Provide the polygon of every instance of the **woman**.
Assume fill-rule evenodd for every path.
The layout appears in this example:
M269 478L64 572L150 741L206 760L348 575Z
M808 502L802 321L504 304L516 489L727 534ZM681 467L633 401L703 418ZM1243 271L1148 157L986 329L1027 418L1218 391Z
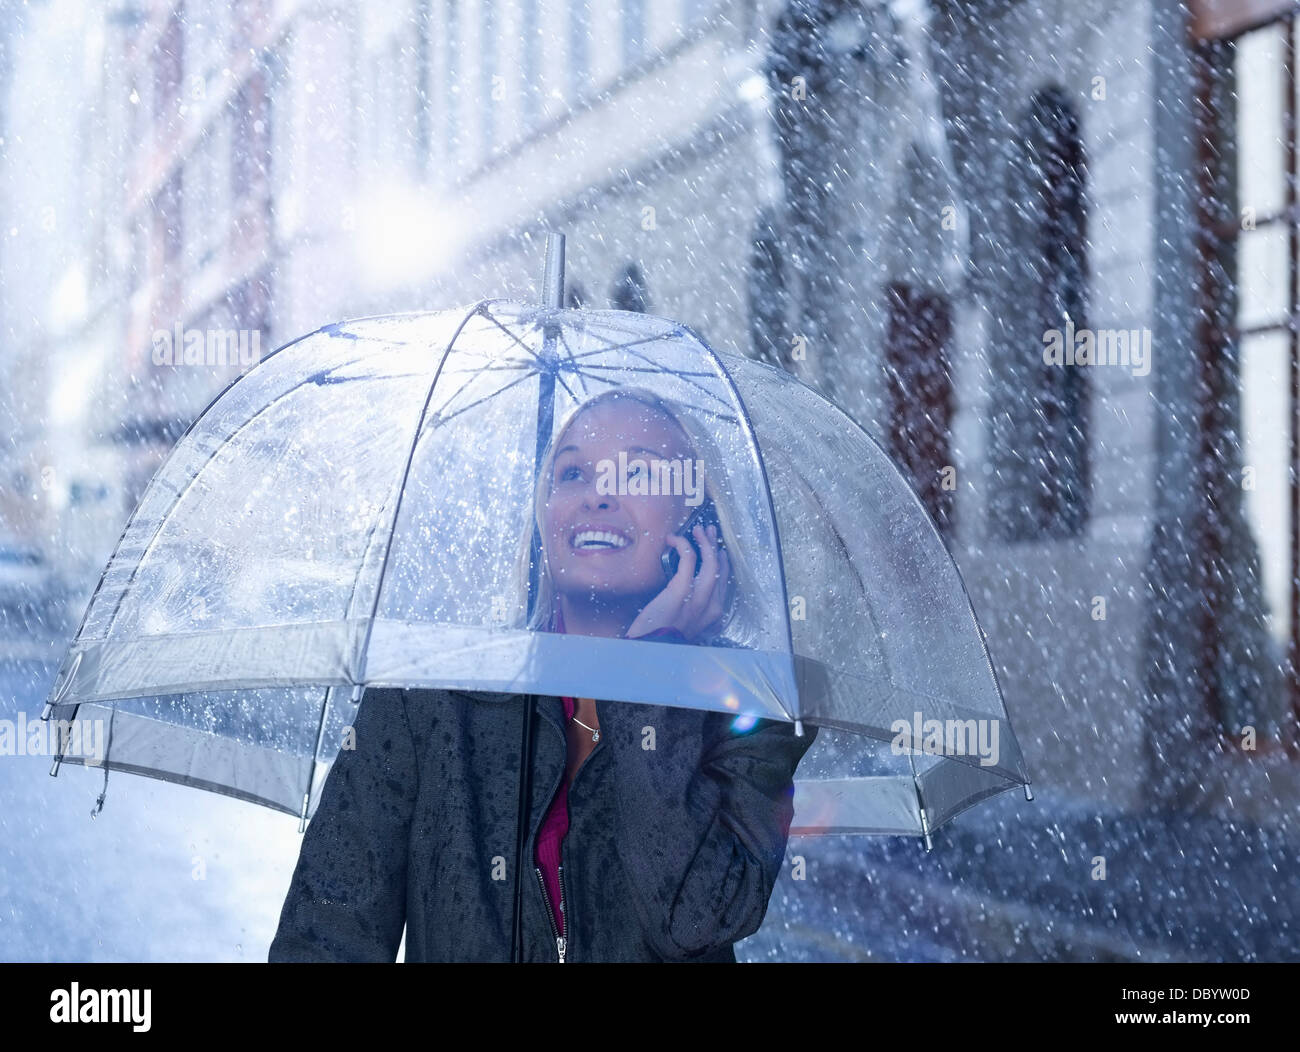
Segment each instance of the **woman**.
M521 905L525 961L732 961L735 942L758 930L782 863L792 814L793 772L817 733L809 727L801 738L783 721L756 720L750 726L724 713L582 698L539 697L526 856L531 864ZM510 959L523 697L455 691L371 689L360 704L354 748L340 751L303 842L269 960L394 961L405 924L408 961L506 961ZM727 509L705 475L704 501L692 508L685 493L650 493L627 477L610 480L609 465L630 464L628 475L662 461L701 462L710 445L679 409L648 392L623 388L586 402L562 425L544 460L534 503L541 558L533 560L531 530L520 570L539 563L530 628L577 634L731 646L746 637L745 559L735 546ZM700 507L714 514L692 532L697 549L677 532ZM668 578L662 560L668 548L679 561Z

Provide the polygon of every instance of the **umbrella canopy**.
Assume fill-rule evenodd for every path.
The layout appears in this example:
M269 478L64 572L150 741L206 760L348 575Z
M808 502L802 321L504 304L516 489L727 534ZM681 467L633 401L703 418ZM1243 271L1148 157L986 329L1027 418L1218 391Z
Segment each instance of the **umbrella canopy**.
M366 686L420 687L578 696L669 705L815 724L823 729L799 771L792 833L928 833L979 799L1029 782L984 642L957 568L919 500L885 452L844 413L783 371L712 350L687 326L630 312L567 310L489 299L457 310L372 318L327 326L272 353L216 399L183 436L149 485L99 583L50 695L45 718L103 721L109 732L102 756L69 748L61 758L180 782L308 817ZM575 408L606 391L648 390L682 409L741 584L722 639L696 646L558 633L536 618L538 456Z

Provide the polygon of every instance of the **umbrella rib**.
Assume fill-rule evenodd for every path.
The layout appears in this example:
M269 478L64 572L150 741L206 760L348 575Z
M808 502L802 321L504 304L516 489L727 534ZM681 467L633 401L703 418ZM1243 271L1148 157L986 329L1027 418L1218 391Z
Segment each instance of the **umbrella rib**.
M457 336L463 329L469 317L465 317L446 344L438 367L432 379L417 423L401 480L397 486L393 514L375 588L375 594L368 619L365 638L359 657L358 684L364 692L364 671L374 619L377 614L393 539L396 533L406 481L420 440L424 415L427 411L439 376ZM309 771L304 801L304 814L309 803L315 772L315 764L319 751L332 688L327 688L322 704L316 743ZM354 580L348 607L350 611L355 600L366 564L366 557L383 521L382 513L372 524Z
M826 523L842 555L844 561L852 572L859 586L859 594L865 598L868 594L862 576L849 552L843 537L819 495L792 463L790 472L798 482L803 491L810 495L818 508L820 520ZM864 605L874 631L879 635L881 630L870 605L867 601ZM886 663L891 679L897 674L889 667L890 663L887 653L882 650L882 657Z
M342 327L345 323L336 323L336 324L324 327L320 330L333 339L344 339L359 342L363 341L370 342L380 342L392 346L408 346L411 342L406 340L391 339L375 335L363 335Z
M364 676L371 636L378 611L392 547L398 528L398 524L407 482L424 429L424 424L430 408L438 380L457 340L473 316L483 311L486 301L479 304L463 318L448 339L424 400L397 488L394 509L387 535L385 550L380 564L372 606L366 624L365 636L358 659L359 665L357 683L364 686ZM358 566L358 579L364 568L364 564Z
M443 410L437 410L434 414L434 422L438 424L443 424L489 400L499 397L507 391L533 377L541 374L531 372L524 372L518 377L498 389L479 398L473 402L457 409L449 414L444 414Z
M732 408L726 401L703 385L696 383L691 379L689 374L682 374L672 370L668 370L658 367L658 371L665 372L681 377L688 385L695 388L710 398L727 408ZM644 362L653 369L657 365L648 356L631 349L630 353Z
M732 408L722 399L696 384L689 385L710 395L725 408L721 409L692 405L691 408L698 412L706 414L724 422L732 424L739 424L739 417L732 412ZM704 377L713 375L707 373L697 373L691 374L650 366L634 367L602 366L589 368L599 368L606 371L666 375L670 375L684 378L692 375ZM616 387L615 381L589 375L588 379L597 379Z
M629 350L636 346L670 339L680 334L679 329L669 333L664 333L620 344L608 343L603 347L579 353L572 352L565 340L565 346L570 352L568 358L573 364L572 372L576 375L583 376L583 370L595 370L637 372L649 372L674 375L688 381L690 377L714 377L714 373L685 371L664 368L643 354L633 351L629 351L646 364L643 368L615 365L589 364L579 365L578 359L607 354L612 351L621 350ZM691 384L726 406L726 402L700 385ZM604 339L597 333L592 333L596 339Z
M578 397L565 381L561 371L557 369L555 375L556 380L564 389L569 396L575 403L580 401Z
M193 471L180 487L176 488L171 502L166 511L160 515L155 530L134 564L130 575L119 591L105 631L111 633L116 624L122 605L144 562L152 550L172 512L197 481L200 475L219 453L228 448L230 443L263 415L280 404L286 398L309 384L320 386L310 376L296 382L272 401L261 407L220 440L220 444L213 447L206 460ZM351 359L335 368L354 363L360 359Z
M559 333L560 342L567 353L567 360L574 364L573 373L582 387L585 396L589 393L582 371L577 366L577 359L573 349L568 342L567 337L562 327ZM576 396L573 400L577 401Z
M388 346L409 346L411 341L392 339L380 336L362 335L355 334L350 332L344 337L340 334L336 334L341 338L348 338L360 342L362 341L383 343Z
M679 334L680 329L622 343L609 342L598 333L593 333L594 338L601 340L604 346L584 352L576 352L569 344L561 326L560 339L567 353L566 359L573 366L569 371L581 380L597 378L584 375L584 370L596 370L665 373L680 377L703 394L730 410L726 401L703 385L691 382L692 377L706 378L715 375L708 372L685 372L664 369L647 356L631 349L638 346L670 339ZM622 367L614 365L581 364L580 359L602 355L619 350L626 350L646 364L641 367ZM485 309L480 313L518 345L541 368L545 368L545 361L515 334ZM556 377L572 400L579 401L578 396L562 377L563 369L556 369ZM526 367L526 363L515 362L502 365L487 365L482 371L497 370L513 367ZM508 389L512 384L456 412L455 416ZM702 410L734 423L734 416L723 416L712 410ZM439 413L439 420L452 419ZM583 382L584 394L588 390Z
M597 332L590 332L594 338L605 342L604 346L581 352L572 352L571 357L575 360L605 354L612 351L668 340L675 336L677 332L660 333L653 336L645 337L623 343L617 343L609 342Z
M716 374L711 372L699 371L689 371L649 366L629 366L594 364L589 364L581 367L588 370L642 372L651 372L668 373L675 376L686 377L713 378Z
M581 380L600 380L612 386L618 385L591 374L595 371L667 374L684 378L692 377L713 377L713 372L686 372L669 369L656 365L642 354L636 356L648 363L643 367L585 363L580 365L578 359L607 354L611 351L626 349L639 345L669 339L673 334L661 334L622 344L609 344L603 347L583 352L573 352L562 332L561 339L569 353L566 359L573 364L570 372ZM602 338L597 333L595 338Z
M704 372L681 372L660 366L644 354L632 349L638 346L659 341L665 341L683 335L683 330L676 328L670 331L620 344L608 342L597 332L590 333L594 338L606 343L604 347L573 356L575 360L579 357L587 357L619 350L624 350L644 362L648 368L642 371L665 373L680 377L690 385L728 409L732 408L726 401L703 385L692 382L691 377L712 377L717 374ZM620 366L610 365L585 365L586 369L597 369L618 370Z
M485 365L479 368L451 369L452 375L468 373L502 372L513 371L520 368L524 373L519 379L511 382L483 397L460 408L451 414L444 414L438 411L438 421L445 421L468 411L491 398L494 398L532 376L542 376L536 369L529 369L527 362L519 362L511 362L494 365ZM701 372L697 373L683 373L672 369L668 371L658 365L588 365L568 370L581 381L596 380L615 386L612 382L590 374L591 369L612 372L656 373L682 377L695 376L712 376L712 373ZM703 412L731 424L737 423L737 416L724 412L703 407L698 407L699 412ZM555 372L555 378L573 400L578 401L577 395L564 379L564 372L562 368ZM590 351L589 354L604 354L604 347L597 351ZM588 386L584 383L581 388L584 393L588 393ZM562 333L559 338L567 345ZM722 399L717 399L715 394L715 399L725 405Z
M539 373L545 364L544 360L531 348L505 326L493 315L485 304L476 313L484 317L503 332L521 348L538 368ZM522 377L447 416L440 410L434 415L442 422L449 420L500 394L526 379L529 373L525 372ZM460 372L504 371L508 368L515 367L526 370L531 363L514 361L496 365L489 364L478 369L452 370L453 374ZM491 360L486 353L470 351L458 351L463 354L477 354L481 358ZM454 394L443 407L444 411L455 398ZM465 388L461 387L456 393Z
M544 360L518 336L510 330L493 315L485 309L480 313L490 321L522 348L540 366L545 366Z
M531 356L539 367L539 373L546 370L546 361L522 341L517 335L513 333L491 315L485 312L486 316ZM560 375L561 370L557 368L554 371L557 380L564 388L572 400L578 401L577 396ZM563 329L561 325L560 331L562 337Z
M490 364L482 366L446 370L448 375L477 375L488 372L525 370L525 376L521 379L526 379L527 375L538 374L536 370L531 369L531 363L519 360L514 360L497 365ZM444 405L443 409L450 407L457 397L464 389L463 385L453 392ZM484 399L492 397L508 389L513 383L504 387L490 395L484 396ZM471 408L480 403L476 402L452 415L456 415ZM479 357L487 358L486 354Z
M767 500L768 516L778 570L783 608L786 612L785 623L787 647L792 655L796 652L789 612L790 597L787 583L785 561L770 478L762 448L753 420L735 379L714 349L691 329L679 325L677 330L693 339L711 358L722 380L730 390L741 419L743 430L749 441L752 454L757 463L759 474ZM795 704L799 707L799 700L796 694Z
M490 358L486 355L475 352L461 352L465 353L475 353L478 357L487 360L488 364L476 366L468 365L464 367L446 370L448 375L472 374L481 372L504 371L519 369L533 369L533 363L525 360L517 359L510 359L497 363L493 363Z
M326 719L334 687L327 686L321 699L318 726L309 767L309 776L299 821L305 820L307 808L309 804L314 781L314 774L324 736ZM356 582L354 579L354 596Z

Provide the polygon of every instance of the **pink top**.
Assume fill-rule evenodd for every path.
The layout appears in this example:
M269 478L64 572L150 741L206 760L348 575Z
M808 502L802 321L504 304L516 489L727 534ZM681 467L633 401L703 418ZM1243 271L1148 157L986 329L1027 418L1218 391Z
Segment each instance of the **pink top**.
M541 868L556 925L561 936L565 935L564 917L561 911L558 871L560 862L562 841L568 831L569 819L567 805L568 777L562 779L561 784L548 810L537 835L536 850L536 863ZM562 699L564 703L566 723L573 717L576 707L575 699L566 696Z
M561 936L566 936L565 920L561 907L558 869L560 863L562 842L569 829L569 816L567 804L568 778L564 777L538 831L535 850L536 863L541 870L556 927ZM675 628L663 627L637 639L664 639L684 642L684 638ZM565 709L565 727L574 716L577 705L573 697L562 698ZM563 618L556 612L555 631L564 632Z

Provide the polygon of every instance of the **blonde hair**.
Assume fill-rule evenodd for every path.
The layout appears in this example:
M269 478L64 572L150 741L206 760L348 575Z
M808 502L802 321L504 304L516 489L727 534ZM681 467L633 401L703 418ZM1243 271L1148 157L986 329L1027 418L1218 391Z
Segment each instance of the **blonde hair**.
M626 386L603 392L574 407L548 443L538 473L533 495L533 513L521 541L517 570L519 584L516 623L534 631L548 631L554 613L555 591L547 566L544 541L538 553L537 590L531 618L528 614L529 588L533 566L533 531L543 538L542 512L553 486L554 463L561 440L584 412L597 406L623 399L642 405L660 414L675 424L689 442L693 456L711 466L723 463L712 439L696 422L691 412L679 404L643 388ZM749 562L737 540L734 512L712 471L705 471L703 491L705 500L712 500L731 568L724 604L723 621L718 634L742 645L750 644L758 626L746 598L755 596Z

